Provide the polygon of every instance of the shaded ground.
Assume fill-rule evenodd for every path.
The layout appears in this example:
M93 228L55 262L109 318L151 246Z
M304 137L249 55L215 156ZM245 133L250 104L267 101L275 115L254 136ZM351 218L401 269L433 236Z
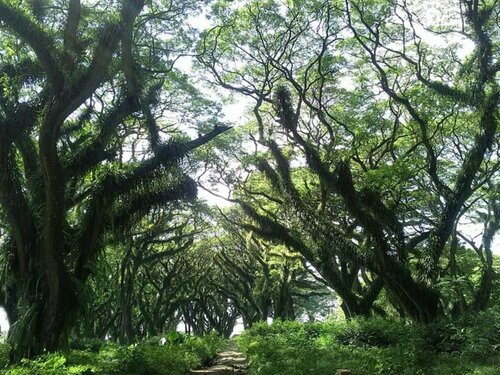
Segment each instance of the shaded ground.
M234 374L232 373L247 374L248 372L248 363L246 359L242 353L238 351L234 348L230 348L230 350L225 351L218 353L218 354L214 361L214 364L208 367L202 369L196 370L191 370L190 373L195 374Z

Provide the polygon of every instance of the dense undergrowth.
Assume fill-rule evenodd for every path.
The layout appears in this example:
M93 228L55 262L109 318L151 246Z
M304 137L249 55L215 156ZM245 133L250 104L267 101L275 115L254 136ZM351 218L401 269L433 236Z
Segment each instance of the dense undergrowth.
M349 320L333 319L320 323L302 323L295 321L276 321L271 325L260 323L247 330L237 338L238 345L251 361L251 375L320 375L335 374L338 369L350 369L354 374L441 375L463 374L480 375L496 375L500 366L500 314L491 310L473 315L464 316L459 320L448 319L426 326L381 319L357 319ZM0 374L13 375L60 375L73 374L88 375L92 374L111 375L180 375L207 362L224 346L225 342L214 334L200 337L171 334L166 336L166 344L160 345L160 337L150 338L129 346L122 346L102 340L84 340L72 341L70 349L42 356L30 361L26 360L16 366L8 366L8 346L0 343Z
M500 366L500 316L490 311L456 320L444 320L433 325L423 326L379 319L332 320L322 323L301 323L293 321L283 322L277 321L270 325L263 323L257 324L237 338L238 345L244 351L251 362L252 374L267 375L294 375L311 374L318 375L335 374L338 369L349 369L355 374L382 374L413 375L424 374L455 375L459 374L490 375L498 374Z
M211 359L224 345L224 341L214 334L201 337L195 337L178 334L171 334L166 336L166 341L164 345L160 344L161 337L150 338L129 346L121 346L114 343L98 340L84 340L74 341L71 345L71 349L38 357L33 360L24 360L17 366L8 367L8 348L6 344L0 345L1 374L10 375L60 375L73 374L88 375L92 374L109 375L177 375L186 374L189 369L199 367Z

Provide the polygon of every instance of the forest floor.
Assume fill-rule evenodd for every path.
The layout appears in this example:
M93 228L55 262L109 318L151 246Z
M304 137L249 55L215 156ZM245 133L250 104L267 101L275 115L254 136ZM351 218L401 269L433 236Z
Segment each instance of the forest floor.
M206 367L202 369L195 370L191 370L190 373L195 374L209 374L218 375L238 373L241 374L248 374L248 362L246 358L243 353L239 352L233 342L231 342L231 345L224 351L218 353L211 366Z

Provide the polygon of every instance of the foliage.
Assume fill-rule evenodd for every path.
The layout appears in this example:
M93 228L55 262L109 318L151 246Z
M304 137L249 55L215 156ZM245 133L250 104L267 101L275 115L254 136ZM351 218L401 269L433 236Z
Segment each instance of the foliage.
M257 0L236 5L218 1L212 12L216 25L206 32L199 46L199 68L211 72L213 85L245 98L252 110L249 134L224 162L215 165L215 174L229 175L225 182L248 219L240 224L266 240L282 244L299 253L340 297L346 317L392 314L420 322L431 322L439 318L486 309L493 287L492 243L500 228L499 183L499 130L498 37L495 2L460 1L424 2L442 16L436 27L424 6L412 1L378 1L290 2ZM469 234L468 220L480 225L481 244ZM383 290L386 304L377 301ZM461 47L466 43L472 47L467 52ZM229 160L238 161L232 169Z
M487 359L500 353L500 312L497 308L485 311L472 315L466 315L462 316L457 319L444 319L438 322L425 327L426 331L425 338L429 350L439 353L444 353L459 354L468 358Z
M194 294L189 280L197 275L201 277L204 271L196 267L197 262L191 248L195 237L207 227L204 218L204 206L194 203L188 204L176 204L167 209L155 210L130 227L125 233L120 233L111 238L106 246L107 252L100 257L89 283L92 293L85 313L97 316L92 320L82 320L75 329L75 335L90 337L109 337L122 343L129 343L145 337L159 334L177 328L181 315L180 309L191 299L186 296Z
M69 348L73 350L82 351L86 351L93 352L97 353L101 349L105 342L103 340L96 338L79 338L72 340L69 345Z
M293 319L304 315L312 319L317 315L328 313L328 306L334 299L333 293L312 277L303 263L300 254L287 247L273 241L267 241L255 235L253 231L244 227L245 217L239 210L231 207L216 217L220 226L216 229L216 241L207 242L215 257L215 271L210 277L210 281L216 291L233 302L238 312L242 316L244 325L249 326L258 321L266 321L268 317L287 319Z
M87 345L79 343L80 349L74 349L67 351L43 355L32 360L23 360L19 365L5 369L2 373L9 375L67 375L74 374L87 375L91 374L114 375L179 375L184 374L190 369L198 367L206 362L220 350L224 342L217 335L212 334L202 337L183 336L182 342L169 342L161 346L160 337L142 341L130 346L120 346L109 342L101 341L99 350L95 351L97 341L90 343L88 351L83 348Z
M455 321L451 324L469 333L464 334L459 348L453 353L436 352L435 349L447 340L456 340L450 330L444 336L440 336L443 341L437 345L429 343L429 335L442 334L436 326L426 326L376 318L369 319L357 318L350 320L333 319L323 323L307 323L274 321L271 326L261 322L245 332L237 338L238 344L250 359L255 374L288 374L292 375L313 374L333 374L339 369L349 369L357 374L493 374L495 369L500 363L500 352L498 346L498 330L494 333L484 333L482 325L467 325L462 321ZM488 321L490 325L498 325L499 321L491 311L482 323ZM469 349L478 348L478 343L486 354L482 357Z

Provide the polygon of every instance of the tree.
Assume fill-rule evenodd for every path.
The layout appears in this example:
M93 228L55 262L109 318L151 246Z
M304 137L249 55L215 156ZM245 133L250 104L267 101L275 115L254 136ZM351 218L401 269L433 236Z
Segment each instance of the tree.
M92 298L83 316L95 316L97 319L83 319L74 331L74 337L108 337L119 342L129 344L137 339L149 336L157 336L176 329L179 322L181 307L189 301L188 296L190 292L187 287L190 278L194 277L193 257L190 249L195 238L206 226L202 219L203 209L197 205L173 204L155 210L143 218L125 232L108 239L105 252L101 255L89 280Z
M417 321L430 322L443 314L444 293L436 285L451 273L453 278L472 276L448 265L456 263L456 242L470 242L461 224L465 218L474 216L483 202L489 206L482 246L467 251L482 263L482 281L471 298L460 297L454 303L463 303L466 309L483 309L487 302L492 279L491 240L498 229L491 208L499 203L498 193L493 187L498 185L498 101L498 28L495 22L495 2L463 1L446 3L449 16L442 18L443 24L433 28L413 3L404 1L287 2L255 1L240 7L216 7L213 12L220 24L207 31L200 49L199 63L212 72L213 84L246 96L254 101L256 153L246 156L247 166L266 176L273 191L259 189L246 195L244 183L240 183L240 198L236 200L255 222L256 232L263 236L291 244L326 278L329 272L332 280L342 275L342 263L351 273L352 285L339 282L331 284L347 303L349 294L354 294L352 312L364 298L356 290L360 278L366 286L378 286L368 295L371 300L382 286L402 315ZM465 57L459 55L459 42L442 49L426 44L419 35L424 32L439 36L459 35L475 46L473 52ZM308 179L314 187L312 195L304 192L300 175L305 167L312 176ZM265 205L274 205L282 211L268 210Z
M252 225L244 218L244 213L233 208L219 217L220 232L215 234L214 249L216 264L217 268L213 274L211 282L215 289L226 298L231 300L242 317L244 326L251 327L255 322L266 321L268 317L277 318L284 320L299 318L298 310L308 314L315 314L308 307L308 299L317 297L319 311L328 301L332 302L335 296L322 284L314 279L308 271L300 254L278 243L270 241L264 241L251 231Z
M8 265L8 274L1 299L14 321L9 334L15 359L57 349L74 323L80 307L80 296L103 245L106 234L127 228L133 220L148 213L152 208L196 196L196 186L182 161L189 152L205 144L228 128L222 125L214 127L217 122L217 107L203 98L172 65L182 53L188 53L191 40L189 29L182 22L197 9L196 2L127 0L86 5L77 0L61 1L18 1L0 0L0 162L0 200L2 228L2 254ZM191 124L207 133L191 140L181 131ZM176 130L181 120L185 124L181 130Z

